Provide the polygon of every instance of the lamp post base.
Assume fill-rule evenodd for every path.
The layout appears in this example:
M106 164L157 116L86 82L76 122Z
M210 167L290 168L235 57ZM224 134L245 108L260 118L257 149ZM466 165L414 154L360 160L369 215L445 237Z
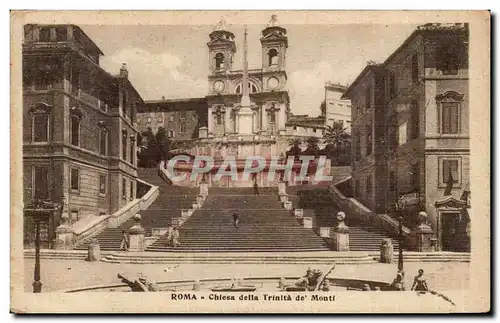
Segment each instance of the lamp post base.
M41 293L42 287L42 282L40 281L34 281L32 285L33 287L33 293Z

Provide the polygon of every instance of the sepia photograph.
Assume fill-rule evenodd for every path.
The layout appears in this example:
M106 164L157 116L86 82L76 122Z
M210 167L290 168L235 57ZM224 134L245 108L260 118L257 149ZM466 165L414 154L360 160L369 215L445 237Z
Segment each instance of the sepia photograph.
M59 12L11 11L11 312L18 313L403 313L441 313L486 312L490 310L489 99L490 12L486 11L415 12L283 11L117 11Z

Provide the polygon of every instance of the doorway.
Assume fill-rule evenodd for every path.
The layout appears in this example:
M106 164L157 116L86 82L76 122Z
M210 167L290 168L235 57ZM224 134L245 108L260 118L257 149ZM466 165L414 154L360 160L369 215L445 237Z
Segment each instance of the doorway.
M459 219L459 213L442 213L441 216L442 223L441 228L441 247L442 251L456 251L456 241L458 229Z

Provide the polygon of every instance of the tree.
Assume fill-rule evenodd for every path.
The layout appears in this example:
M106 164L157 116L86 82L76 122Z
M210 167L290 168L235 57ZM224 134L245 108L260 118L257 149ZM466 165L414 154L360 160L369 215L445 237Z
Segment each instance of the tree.
M297 160L302 152L300 146L302 142L299 138L296 138L292 140L288 143L292 146L291 147L286 153L286 157L288 158L290 156L295 156L295 157Z
M322 117L326 116L326 102L327 101L323 100L320 106L321 116L324 116Z
M342 121L335 121L332 126L327 126L324 138L327 145L325 149L332 162L340 166L345 166L350 165L351 138L350 134L347 132L347 128Z
M168 137L164 128L163 127L159 127L156 134L155 133L156 149L156 159L158 162L162 160L166 160L167 159L170 146L170 141Z
M147 144L145 148L138 154L139 164L140 167L152 167L156 166L159 161L167 159L170 146L170 142L163 127L159 127L155 135L150 127L149 129L141 134L141 142L142 138L146 138Z
M324 137L326 143L333 145L333 147L337 149L341 149L345 147L350 144L351 140L351 136L347 132L347 128L342 121L335 121L332 126L327 126L326 131Z
M316 137L308 137L306 140L307 147L306 149L303 153L303 155L309 155L317 157L320 153L321 149L319 147L319 139Z

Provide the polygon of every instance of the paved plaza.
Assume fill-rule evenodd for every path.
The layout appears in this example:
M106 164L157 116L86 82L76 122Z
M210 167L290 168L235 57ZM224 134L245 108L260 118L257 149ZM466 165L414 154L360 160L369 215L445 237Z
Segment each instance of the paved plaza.
M63 260L41 259L41 280L43 284L42 292L49 292L100 285L121 284L116 273L122 273L134 277L141 273L156 282L183 279L232 278L276 276L299 276L304 274L308 266L300 264L180 264L177 268L169 269L176 265L153 264L117 264L98 262L89 262L82 260ZM428 284L432 290L441 291L469 289L469 263L459 262L405 262L406 284L408 289L419 268L424 269ZM329 277L371 280L389 282L393 280L397 271L397 263L387 264L373 264L337 265L333 273ZM24 274L25 292L31 292L32 288L34 259L24 259ZM329 270L329 265L317 265L311 264L310 268L318 268L325 272Z

